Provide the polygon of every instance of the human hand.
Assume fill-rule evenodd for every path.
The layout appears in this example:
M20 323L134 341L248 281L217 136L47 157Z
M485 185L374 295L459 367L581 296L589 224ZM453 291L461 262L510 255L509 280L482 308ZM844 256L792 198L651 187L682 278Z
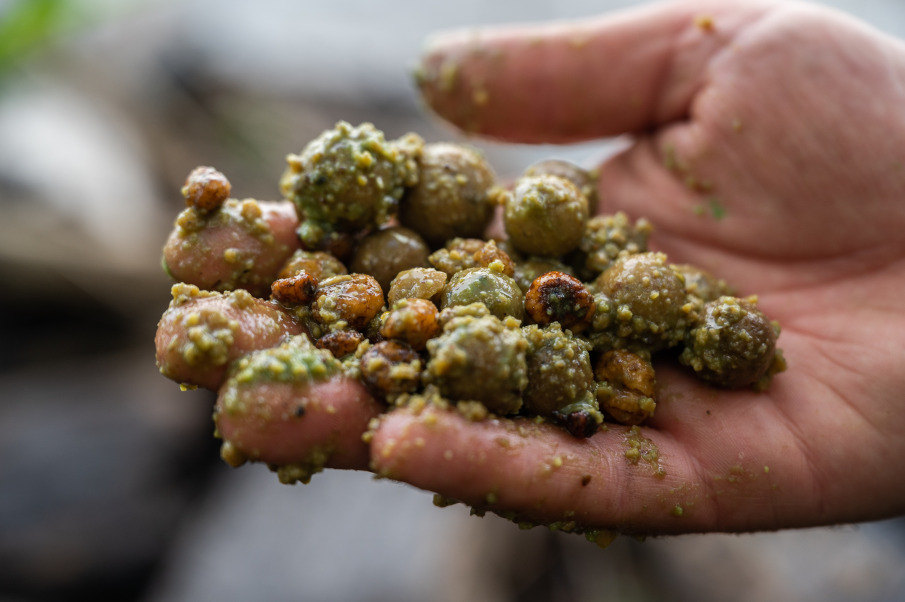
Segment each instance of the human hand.
M302 400L292 390L261 397L263 406L234 418L218 411L218 428L227 441L245 441L252 460L317 469L319 461L336 468L365 468L519 520L575 523L576 527L658 532L761 529L871 519L902 512L905 494L885 466L902 449L897 436L904 420L893 414L892 403L902 384L903 325L893 302L903 277L902 206L905 178L901 145L905 124L893 111L902 105L905 57L902 45L827 12L796 6L756 3L662 5L569 26L491 32L439 41L426 61L425 97L439 113L461 127L514 142L568 141L633 132L633 145L601 167L602 210L649 217L658 228L652 240L676 262L691 262L760 294L759 306L786 328L779 342L792 366L764 394L716 390L699 384L667 362L657 367L660 401L655 419L638 433L614 426L584 441L527 420L466 421L459 415L435 410L395 410L382 418L368 447L360 438L368 422L383 410L356 383L339 377L313 387ZM182 342L194 315L227 316L241 334L230 348L236 356L274 344L268 337L292 334L271 305L204 296L173 307L158 329L158 359L175 379L200 373L186 361ZM298 226L291 211L266 212L287 232ZM217 389L223 369L203 381L193 383Z
M600 167L601 210L648 217L656 227L652 242L675 262L696 264L759 296L759 307L784 327L779 343L791 367L763 393L717 390L701 384L667 362L657 366L659 397L656 415L638 434L614 425L586 440L575 439L557 429L516 419L471 423L451 412L397 410L382 419L371 444L371 464L379 473L500 514L537 522L572 521L582 528L613 528L641 532L746 531L874 519L905 512L905 491L892 464L905 452L905 418L895 407L905 387L905 318L899 306L905 275L905 46L838 14L802 4L746 1L665 3L578 23L469 32L437 38L426 56L421 82L425 99L438 114L464 130L510 142L565 142L630 133L631 145ZM647 451L635 464L629 460L637 447Z

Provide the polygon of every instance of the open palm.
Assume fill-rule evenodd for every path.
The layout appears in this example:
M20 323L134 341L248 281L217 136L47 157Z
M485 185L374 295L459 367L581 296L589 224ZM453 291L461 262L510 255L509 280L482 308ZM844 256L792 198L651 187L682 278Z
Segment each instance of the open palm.
M753 2L665 4L587 22L453 35L439 39L426 57L422 89L429 104L443 117L475 133L516 142L561 142L632 133L631 145L600 167L601 210L648 217L655 226L651 244L675 262L701 265L735 285L742 294L758 293L760 308L784 327L779 341L790 366L764 393L717 390L700 384L669 360L657 364L659 399L655 418L638 433L616 426L579 441L552 428L505 420L470 423L453 413L396 411L382 420L371 446L371 464L382 474L520 519L649 532L765 529L877 518L905 511L905 488L896 462L905 454L905 413L898 411L905 388L905 315L900 304L905 284L905 46L834 13L802 5Z

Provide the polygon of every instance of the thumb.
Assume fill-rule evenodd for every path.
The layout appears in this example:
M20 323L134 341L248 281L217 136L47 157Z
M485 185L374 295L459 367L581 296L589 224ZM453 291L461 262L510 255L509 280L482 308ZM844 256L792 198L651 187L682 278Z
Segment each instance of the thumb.
M740 30L763 14L772 4L755 0L741 2L671 2L646 6L582 21L530 26L508 26L481 30L457 31L435 36L430 42L415 76L425 101L440 116L466 131L509 141L531 143L564 143L643 130L683 118L689 113L692 98L705 82L707 61L731 43Z

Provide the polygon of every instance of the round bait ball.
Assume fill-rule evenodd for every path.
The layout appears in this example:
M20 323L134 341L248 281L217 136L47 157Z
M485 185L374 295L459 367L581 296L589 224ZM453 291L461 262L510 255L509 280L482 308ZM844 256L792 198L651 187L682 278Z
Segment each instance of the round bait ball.
M778 330L756 307L752 301L729 296L723 296L704 305L701 323L690 329L685 338L685 347L679 358L681 363L694 369L696 376L720 386L732 388L740 388L755 384L768 375L774 363L775 347Z
M349 233L383 224L392 216L405 187L413 185L417 180L416 158L420 151L419 139L411 135L398 142L384 140L384 134L369 123L354 127L345 122L338 122L334 129L326 131L307 145L300 154L291 154L287 157L288 167L281 178L280 187L285 197L294 202L302 220L298 231L304 246L309 249L319 249L334 238L335 233Z
M485 245L484 240L473 238L457 238L449 239L444 247L437 250L429 256L429 262L434 268L443 272L450 276L462 270L476 267L480 267L475 257Z
M431 246L438 247L455 237L480 237L488 225L492 216L494 204L490 194L495 178L492 168L478 152L463 146L449 143L439 143L424 145L419 164L420 168L418 184L407 191L401 200L399 210L399 223L420 233Z
M666 256L661 253L648 252L627 256L617 261L597 279L595 288L615 305L614 335L624 341L624 346L632 347L640 346L653 351L674 345L682 340L688 322L687 303L683 279L666 263Z
M349 264L349 268L353 272L369 274L377 280L383 290L388 290L393 279L398 273L412 268L428 266L429 249L423 239L412 230L402 227L390 227L375 232L365 237L358 245Z
M584 235L579 246L579 255L581 259L582 277L592 279L607 269L613 262L622 257L647 251L647 242L653 226L643 217L633 224L625 213L618 212L612 215L600 215L592 217L587 223Z
M532 176L549 175L563 178L573 183L588 200L590 208L595 208L598 203L596 169L594 172L586 170L575 164L568 161L556 159L549 159L533 164L524 171L523 176Z
M578 246L583 236L589 213L588 200L570 181L554 176L521 177L506 203L504 217L505 229L514 248L524 254L553 257L562 256Z
M521 320L524 314L524 299L522 291L511 277L505 275L501 269L498 271L493 268L470 268L455 273L449 280L443 293L441 308L481 303L485 305L491 314L501 319L506 316L511 316Z
M427 379L439 388L443 396L453 400L480 401L492 412L503 415L515 413L521 408L522 402L521 394L527 384L525 355L528 344L521 334L515 321L509 320L505 323L484 310L472 312L478 315L459 315L448 320L441 335L428 341L427 346L430 357L426 369ZM471 310L467 307L462 308L463 314Z
M595 396L596 385L589 355L590 344L563 330L558 323L546 327L530 326L521 329L529 345L529 352L527 356L527 366L528 384L523 394L525 410L532 414L550 417L556 412L567 415L580 409L598 411Z

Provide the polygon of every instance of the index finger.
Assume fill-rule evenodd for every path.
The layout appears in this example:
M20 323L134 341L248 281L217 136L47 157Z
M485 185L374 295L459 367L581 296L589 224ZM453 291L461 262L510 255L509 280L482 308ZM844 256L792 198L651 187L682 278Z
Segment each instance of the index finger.
M371 441L371 466L379 475L405 482L467 504L481 511L492 511L523 524L541 524L564 530L584 531L609 530L646 535L714 531L743 531L818 523L826 518L807 511L808 505L788 502L812 498L814 483L806 477L804 461L793 454L781 455L777 450L790 443L783 436L770 441L770 453L756 447L745 457L725 453L727 448L748 449L752 445L741 438L734 446L721 439L732 434L713 432L691 447L669 430L612 425L586 439L578 439L550 424L539 424L528 419L492 418L474 423L457 412L430 407L419 410L397 409L382 417ZM769 413L767 407L750 413L760 425ZM709 457L703 464L697 454Z
M706 80L706 63L720 50L727 47L742 28L767 11L769 3L752 1L743 3L677 2L646 6L583 21L453 32L436 36L429 45L416 75L424 100L440 116L466 131L506 140L531 143L564 143L639 131L681 118L687 114L693 97Z

